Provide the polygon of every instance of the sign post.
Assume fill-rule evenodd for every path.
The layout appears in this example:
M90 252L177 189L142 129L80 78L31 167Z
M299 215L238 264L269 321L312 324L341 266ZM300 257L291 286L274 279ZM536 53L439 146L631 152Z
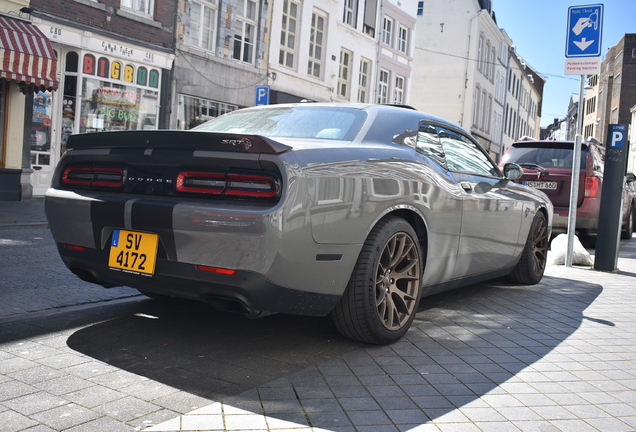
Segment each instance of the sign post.
M617 271L617 262L620 242L619 238L622 219L622 194L625 181L627 154L627 125L621 124L610 124L607 138L608 145L606 150L601 200L601 206L598 225L598 235L594 265L594 269L605 271Z
M585 75L591 75L600 73L601 38L604 8L603 4L584 6L573 6L568 9L568 19L565 58L565 75L580 75L580 84L576 133L573 154L571 188L568 217L567 242L565 265L571 268L573 260L573 251L579 190L583 113Z

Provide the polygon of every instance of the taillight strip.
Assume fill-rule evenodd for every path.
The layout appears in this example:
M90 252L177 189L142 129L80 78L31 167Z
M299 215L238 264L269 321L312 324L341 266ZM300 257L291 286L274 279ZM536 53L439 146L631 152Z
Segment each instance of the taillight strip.
M176 187L177 191L182 192L198 193L239 197L264 198L274 198L278 193L277 181L274 177L267 175L263 175L244 173L232 173L183 171L178 174L177 178Z
M65 184L85 186L110 187L121 187L123 183L123 170L119 168L85 167L68 167L63 170L61 182Z

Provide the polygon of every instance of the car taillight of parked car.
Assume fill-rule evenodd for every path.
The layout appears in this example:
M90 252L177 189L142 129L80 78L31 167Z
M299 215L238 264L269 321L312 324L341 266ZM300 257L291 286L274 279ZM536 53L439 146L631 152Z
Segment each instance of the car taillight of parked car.
M598 192L600 188L600 179L597 177L591 176L587 176L585 182L585 197L596 197Z

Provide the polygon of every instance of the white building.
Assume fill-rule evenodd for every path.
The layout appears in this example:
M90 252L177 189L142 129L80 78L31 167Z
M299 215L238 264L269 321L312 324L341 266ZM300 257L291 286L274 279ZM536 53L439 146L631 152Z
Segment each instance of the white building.
M540 136L540 102L545 79L519 58L506 32L499 28L495 20L490 0L448 0L443 2L419 2L417 15L411 104L421 110L453 121L471 132L496 160L513 141L523 135Z

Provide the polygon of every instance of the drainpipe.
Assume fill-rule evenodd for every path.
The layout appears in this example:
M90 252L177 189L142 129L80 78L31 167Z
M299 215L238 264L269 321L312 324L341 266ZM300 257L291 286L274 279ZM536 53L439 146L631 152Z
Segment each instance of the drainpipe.
M512 53L516 51L516 45L511 45L508 49L507 63L506 68L506 74L504 84L504 98L503 102L504 114L503 119L510 121L509 116L508 110L506 104L507 104L508 88L508 82L510 74L510 61ZM503 156L504 151L503 146L503 138L505 125L502 124L499 143L500 149L500 157Z
M474 19L481 14L482 11L480 10L470 18L469 23L470 23L466 53L465 58L465 80L462 92L462 106L460 116L459 125L464 127L463 122L465 110L466 102L466 91L468 84L468 71L470 59L471 33Z
M378 18L376 22L376 25L378 29L377 36L376 66L376 83L377 83L374 87L374 99L371 103L378 103L378 91L380 75L380 65L381 45L382 37L384 32L383 25L383 14L384 0L380 0L380 8Z

